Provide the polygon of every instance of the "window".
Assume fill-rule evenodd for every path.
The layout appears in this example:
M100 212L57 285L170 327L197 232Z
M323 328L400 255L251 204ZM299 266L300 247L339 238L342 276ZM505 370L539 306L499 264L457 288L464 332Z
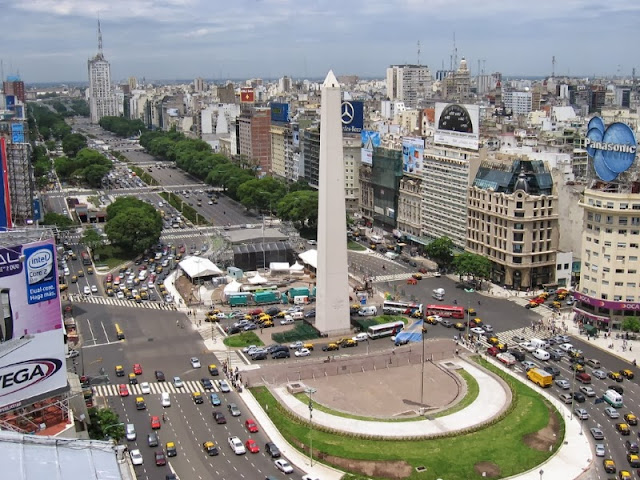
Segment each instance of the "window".
M624 242L618 242L617 245L618 248L626 248L626 243Z
M513 263L521 264L522 262L522 257L514 257L513 259Z
M564 265L564 270L568 270L569 269L569 265L570 264L566 263Z
M610 268L608 267L603 267L603 271L604 273L608 273L610 272Z
M514 233L513 236L513 241L518 242L522 242L524 234L522 233Z
M620 295L615 295L613 300L616 301L622 301L622 296Z
M637 270L635 269L629 269L628 272L628 274L636 274L637 272Z
M628 218L626 217L620 217L618 221L619 225L628 225Z
M524 226L523 228L523 223L515 223L514 226L514 230L523 230Z
M625 297L625 301L628 302L633 302L635 301L635 297L633 296L629 296L629 295Z
M627 285L628 288L636 288L636 283L634 282L628 282Z
M633 210L640 210L640 204L633 204L632 207Z
M615 272L617 274L622 274L624 273L624 269L616 269Z
M562 267L559 263L557 266L557 271L563 270L562 269Z
M516 203L516 209L522 209L523 207L523 202L519 201L517 202Z
M595 214L595 221L597 222L601 222L601 214Z
M611 247L611 241L605 241L604 244L605 247Z
M617 256L616 257L616 261L625 261L625 256L619 255Z
M620 207L618 207L622 210L624 210L628 209L628 203L620 203Z
M614 286L615 285L617 287L621 287L623 286L623 282L615 282Z
M613 202L607 202L606 204L606 208L609 209L613 209L614 207L614 206Z
M592 221L593 221L594 217L593 213L591 212L590 211L587 215L587 220Z
M638 259L638 257L636 256L630 256L629 259L629 261L637 261Z

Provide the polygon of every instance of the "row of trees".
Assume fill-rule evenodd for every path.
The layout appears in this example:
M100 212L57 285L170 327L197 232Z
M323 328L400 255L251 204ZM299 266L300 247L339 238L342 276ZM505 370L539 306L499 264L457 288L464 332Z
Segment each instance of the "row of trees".
M64 180L73 183L85 183L94 188L99 188L102 184L102 179L112 168L112 162L97 151L87 148L83 148L73 156L57 158L54 163L56 171L59 177Z
M72 132L71 128L65 121L62 115L53 111L45 105L32 103L28 104L28 126L31 133L31 138L37 138L37 132L45 140L52 139L57 140L61 140Z
M146 130L144 123L140 120L130 120L123 117L109 116L105 116L100 119L99 123L101 127L121 137L126 138L136 136L141 132Z
M472 277L475 280L485 280L490 277L491 269L491 263L489 259L483 256L466 252L458 255L454 255L454 245L451 239L447 237L442 237L433 241L425 247L425 252L427 256L437 263L440 268L447 269L452 268L455 273L461 277L466 276Z
M105 232L111 243L125 251L138 254L143 252L157 243L161 235L163 224L160 214L152 205L133 197L121 197L107 207L107 215L109 220L105 228Z

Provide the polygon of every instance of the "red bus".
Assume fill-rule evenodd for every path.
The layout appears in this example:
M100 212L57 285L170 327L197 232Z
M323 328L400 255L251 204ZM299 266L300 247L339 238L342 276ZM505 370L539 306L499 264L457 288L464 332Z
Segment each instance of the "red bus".
M84 250L81 254L82 264L85 265L91 265L91 260L88 253L85 251Z
M432 315L438 315L444 318L464 319L465 315L464 308L460 306L440 305L427 305L425 310L427 316Z

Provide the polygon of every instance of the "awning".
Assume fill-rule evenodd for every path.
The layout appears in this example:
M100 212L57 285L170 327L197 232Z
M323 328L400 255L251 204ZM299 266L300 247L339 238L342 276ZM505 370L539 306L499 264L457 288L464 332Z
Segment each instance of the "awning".
M583 310L575 307L574 306L573 310L577 315L581 315L592 320L600 321L601 322L607 323L611 322L609 317L600 316Z

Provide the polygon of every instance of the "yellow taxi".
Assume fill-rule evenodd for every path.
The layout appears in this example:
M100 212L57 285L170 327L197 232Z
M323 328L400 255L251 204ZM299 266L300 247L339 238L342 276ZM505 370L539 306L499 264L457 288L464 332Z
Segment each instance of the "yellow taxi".
M76 277L75 275L71 277L71 283L77 283L78 280L77 275Z
M630 435L630 428L628 424L626 423L617 423L615 426L616 429L621 435L626 436Z
M465 326L463 323L459 322L458 322L454 324L454 328L460 331L464 331L466 327ZM436 323L438 322L434 322L434 324Z
M339 345L335 343L329 343L328 345L324 346L322 350L325 351L334 351L339 349Z
M135 401L136 409L139 410L144 410L146 409L146 405L145 401L143 397L136 397Z
M110 297L113 297L114 295L114 290L110 288L109 287L106 291L106 295Z
M85 272L82 270L81 270L77 272L77 276L79 277L83 277L85 276Z
M616 471L616 467L615 462L611 459L603 459L603 466L606 473L615 473Z
M622 376L619 372L612 371L610 372L609 372L607 376L611 379L615 380L617 382L621 382L623 381L623 377Z
M507 344L505 343L499 343L495 345L501 352L506 352L508 348Z
M412 318L422 318L423 316L422 312L419 311L421 310L416 310L412 312L411 315Z
M219 454L218 450L214 443L210 441L208 441L203 443L203 450L210 456L214 456Z
M630 472L625 470L621 470L618 475L619 480L632 480L632 477Z
M433 316L427 316L425 320L428 324L432 324L433 325L437 324L437 321L435 317Z
M204 400L203 399L202 393L198 391L192 393L192 398L195 404L202 404Z
M59 286L60 293L61 292L67 290L68 286L68 285L64 283L60 283Z
M628 413L624 415L624 418L627 424L634 426L638 425L638 420L636 416L632 413Z
M570 368L578 373L581 373L585 371L584 367L581 364L577 363L573 363L570 367Z
M113 286L111 282L106 282L105 287L107 289L112 288Z
M119 365L118 364L115 368L115 370L116 376L121 377L125 375L125 372L123 366Z
M624 369L619 371L619 373L626 378L629 379L629 380L634 378L634 373L632 370L626 369Z
M219 372L216 364L209 364L208 366L208 370L210 374L210 375L215 376L219 375Z
M269 328L274 326L274 322L271 320L267 320L263 322L262 321L261 326L264 328Z
M155 272L158 274L162 273L163 269L164 268L160 265L155 268Z
M138 383L137 377L135 373L129 373L128 377L129 379L129 384L133 385Z
M142 291L140 294L142 300L147 300L149 299L149 295L147 291Z
M284 318L287 313L286 311L281 311L276 314L276 317L280 318Z
M499 344L500 342L498 338L496 337L491 337L487 339L487 341L490 345L495 346Z
M177 455L177 451L176 446L174 442L167 442L166 445L166 453L168 457L173 457Z
M467 314L471 316L475 316L476 314L476 312L474 308L466 308L465 310Z
M553 307L558 309L562 308L562 303L559 301L553 301L552 304Z
M640 467L640 456L637 454L630 453L628 454L627 455L627 459L629 463L632 468L636 468Z
M87 272L88 274L92 274L94 273L93 266L92 268L91 266L87 268Z

